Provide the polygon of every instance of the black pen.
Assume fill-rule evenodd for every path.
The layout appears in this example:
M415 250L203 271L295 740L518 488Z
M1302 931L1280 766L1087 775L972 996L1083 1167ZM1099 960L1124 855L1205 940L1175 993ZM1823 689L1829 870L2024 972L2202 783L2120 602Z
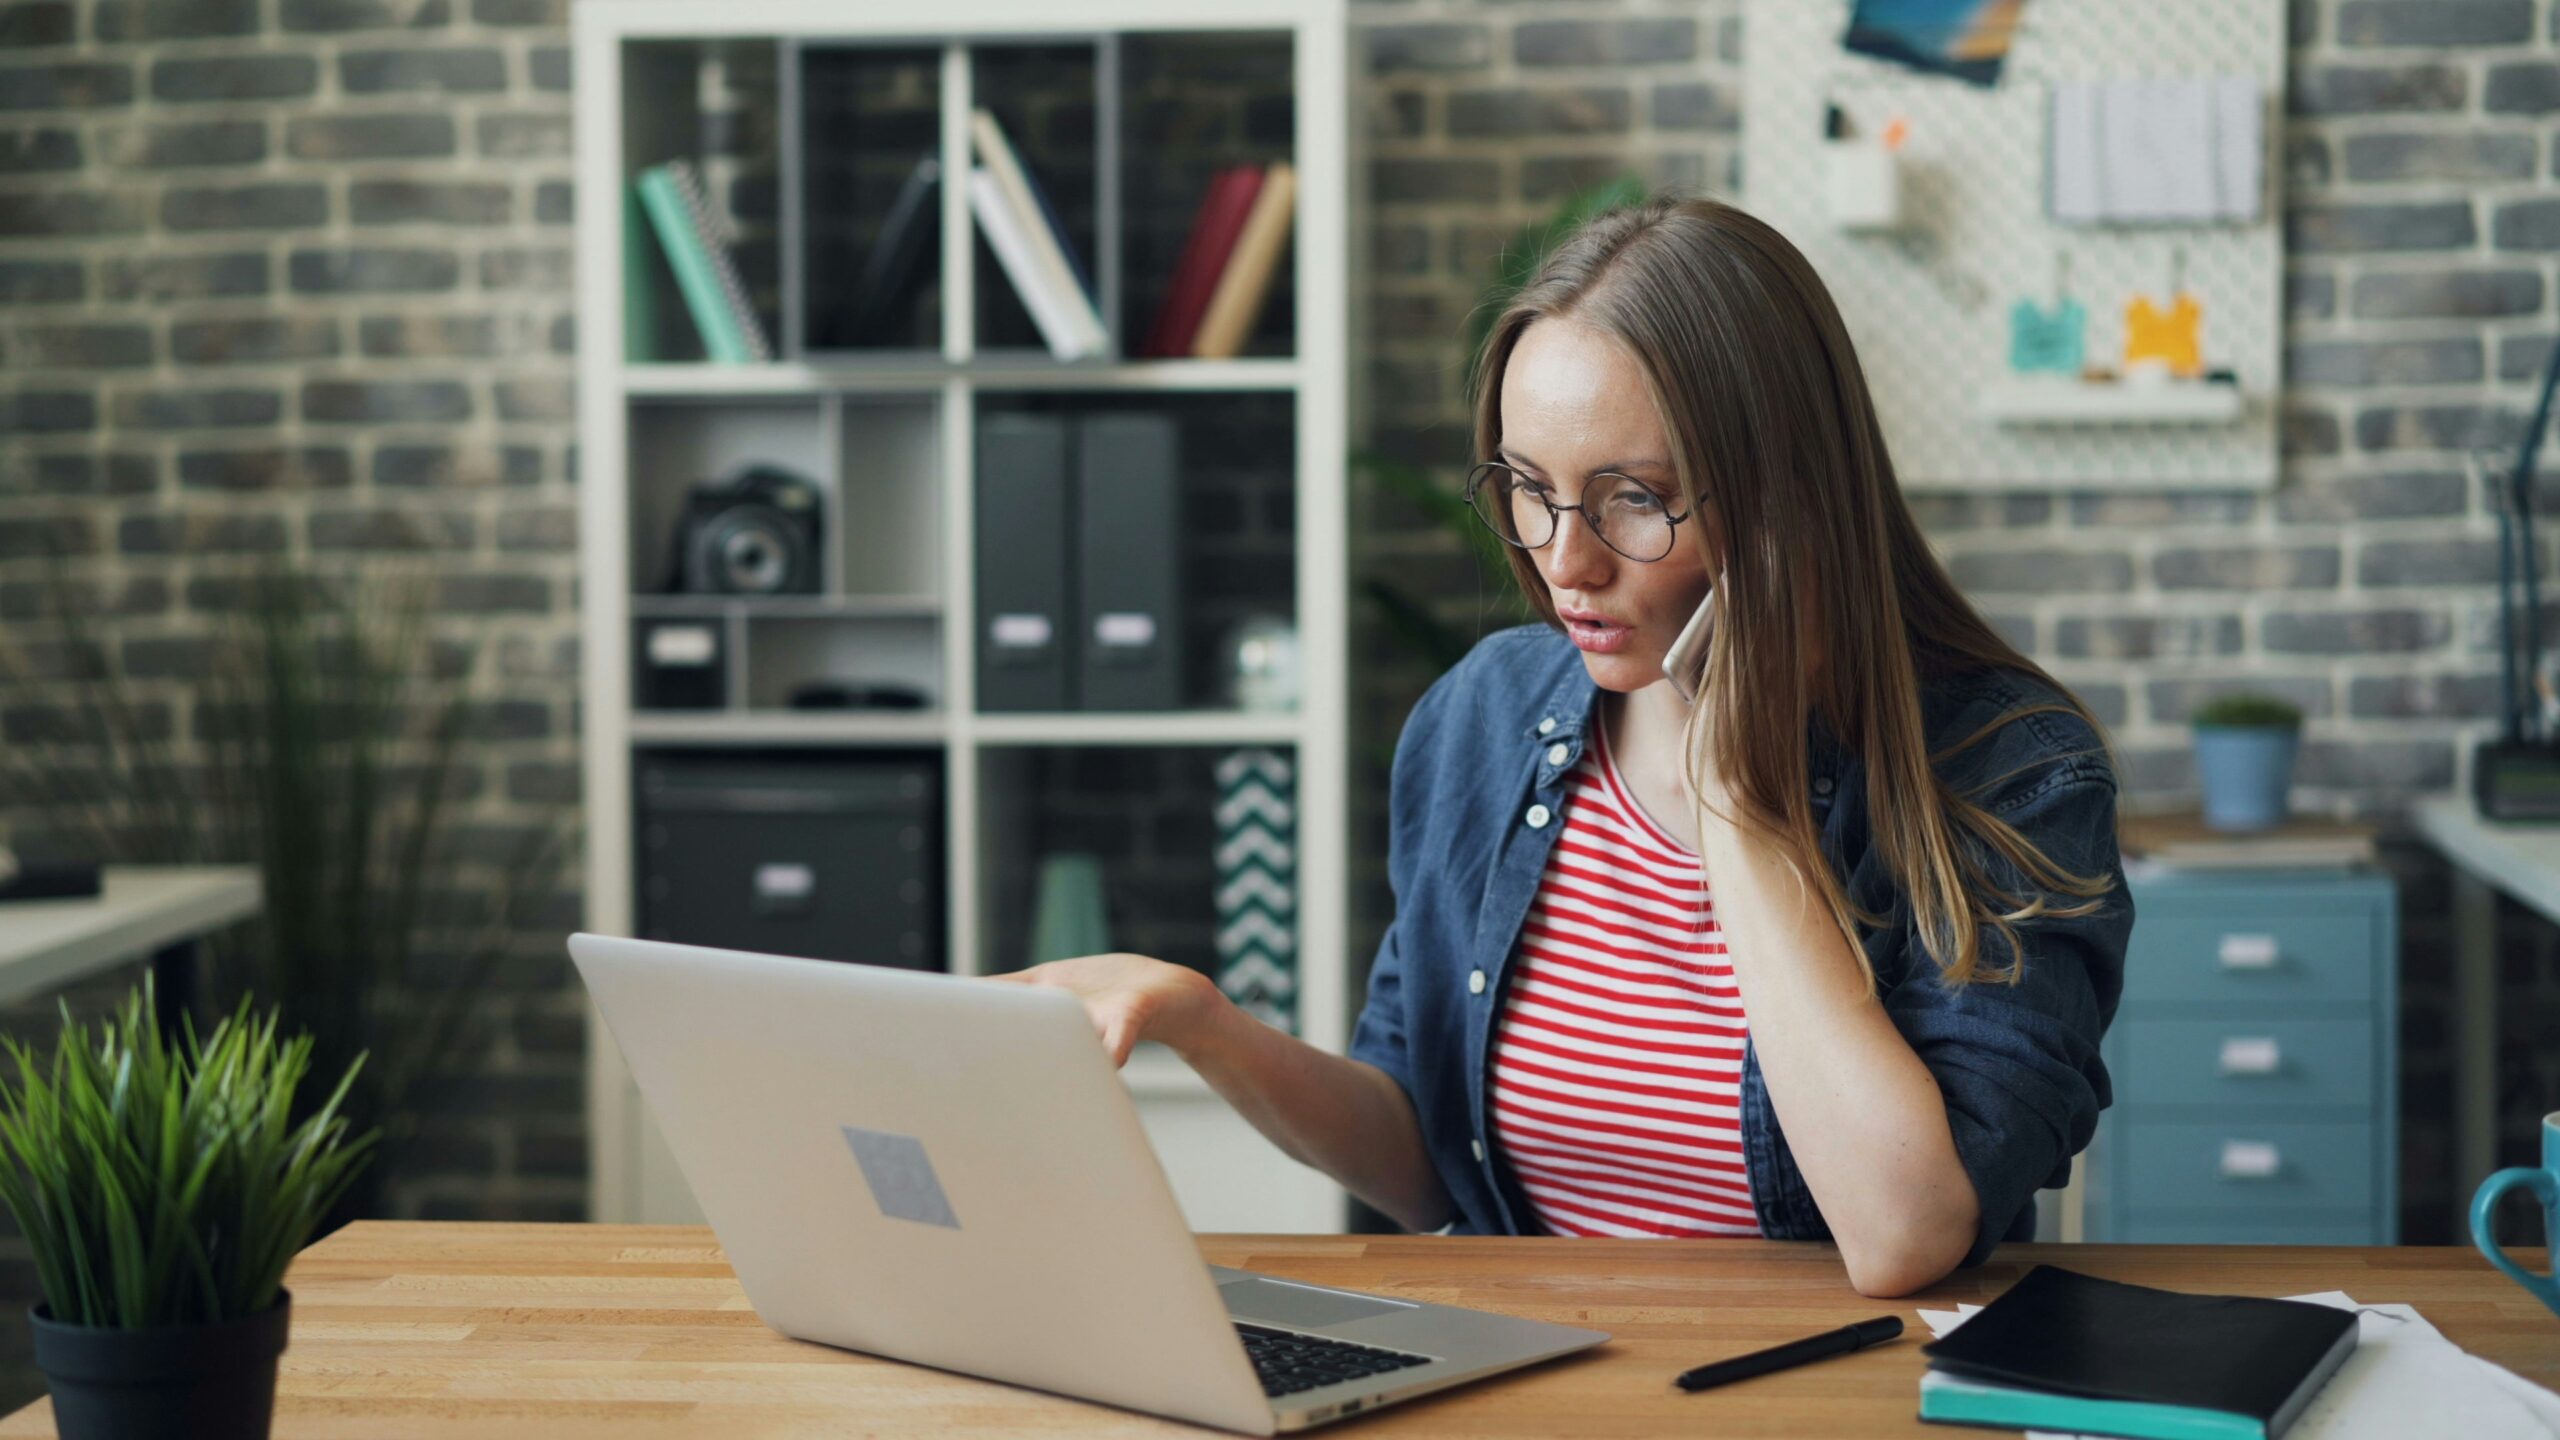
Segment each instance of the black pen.
M1756 1352L1700 1366L1680 1374L1674 1383L1683 1390L1692 1392L1769 1373L1889 1341L1901 1335L1904 1326L1898 1317L1888 1315Z

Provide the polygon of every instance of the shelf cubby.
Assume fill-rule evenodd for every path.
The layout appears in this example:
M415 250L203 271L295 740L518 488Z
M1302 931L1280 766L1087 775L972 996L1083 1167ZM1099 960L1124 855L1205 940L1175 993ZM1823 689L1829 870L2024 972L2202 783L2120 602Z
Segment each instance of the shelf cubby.
M936 178L941 160L942 47L901 43L854 45L812 43L794 48L785 58L796 91L797 235L802 261L795 269L797 302L788 306L791 326L784 354L877 357L941 352L944 296L941 273L943 211ZM865 314L866 280L884 241L899 239L914 247L913 283L896 289ZM911 236L888 233L899 202L913 184L923 203L896 228L917 227Z
M1174 417L1179 458L1179 517L1169 529L1177 549L1183 708L1212 713L1231 710L1226 661L1237 627L1251 617L1270 617L1298 624L1295 553L1297 488L1296 396L1290 392L1214 391L1137 393L985 390L977 400L980 416L1008 411L1076 416L1154 411ZM1031 544L1069 543L1073 537L1034 535ZM979 524L1000 523L1000 517L980 517Z
M1215 781L1212 772L1220 751L1206 748L1068 747L1031 746L986 753L981 760L979 834L983 947L976 961L979 973L1002 973L1023 968L1034 921L1040 863L1049 854L1084 853L1099 859L1111 948L1165 959L1216 977Z
M630 188L643 171L676 159L692 163L766 335L779 348L782 311L777 173L781 166L780 63L774 39L742 36L701 39L654 38L627 40L620 47L623 91L640 101L622 106L615 191L620 245L627 273L620 289L624 358L631 363L699 364L707 351L655 231Z
M718 479L746 465L773 464L810 480L827 496L835 464L827 443L828 403L818 397L753 399L657 400L631 407L629 429L629 589L636 596L680 593L674 542L691 490L702 481ZM828 522L820 535L822 548L835 527Z
M927 395L842 396L829 401L836 431L832 553L838 567L829 592L849 597L930 596L942 592L939 532L942 523L940 406L937 396Z
M1115 269L1102 229L1107 206L1097 189L1103 140L1097 92L1112 49L1111 40L1076 40L978 44L969 48L971 106L988 111L999 123L1030 183L1054 213L1072 264L1092 287L1087 298L1098 295L1103 277ZM1041 333L982 229L973 224L972 260L976 326L973 349L980 359L1050 358Z
M1264 166L1291 158L1296 140L1294 43L1289 32L1251 31L1132 33L1120 42L1121 105L1117 170L1123 283L1118 328L1125 354L1136 355L1168 292L1196 215L1213 177L1224 167L1241 164ZM1243 357L1286 357L1295 353L1293 248L1282 256L1256 324L1242 350Z
M803 709L793 701L804 686L827 684L857 687L896 686L921 694L927 710L939 708L942 679L940 624L938 618L839 615L755 616L745 620L744 708L757 712ZM905 713L906 707L865 708L860 713ZM815 707L836 715L855 712Z

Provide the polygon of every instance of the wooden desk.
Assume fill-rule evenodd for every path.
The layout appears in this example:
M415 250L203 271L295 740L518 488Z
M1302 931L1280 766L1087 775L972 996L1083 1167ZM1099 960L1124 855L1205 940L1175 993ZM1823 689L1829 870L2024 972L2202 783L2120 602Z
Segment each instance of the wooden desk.
M2341 1288L2362 1301L2410 1302L2456 1342L2544 1385L2560 1385L2560 1321L2466 1248L2161 1247L2020 1245L1918 1297L1874 1302L1852 1292L1830 1247L1778 1242L1210 1236L1200 1242L1207 1259L1284 1276L1521 1314L1613 1332L1613 1344L1533 1370L1424 1399L1327 1431L1344 1435L1502 1436L1715 1434L1721 1437L1948 1434L1914 1420L1923 1327L1912 1310L1988 1300L2040 1259L2131 1282L2275 1296ZM302 1254L288 1276L297 1304L273 1433L281 1440L410 1437L840 1437L850 1435L1217 1434L1148 1417L788 1340L758 1322L706 1229L685 1227L484 1225L368 1222L349 1227ZM1697 1395L1675 1392L1670 1377L1696 1364L1889 1311L1906 1319L1906 1335L1890 1346ZM48 1407L42 1401L0 1423L0 1437L53 1436Z

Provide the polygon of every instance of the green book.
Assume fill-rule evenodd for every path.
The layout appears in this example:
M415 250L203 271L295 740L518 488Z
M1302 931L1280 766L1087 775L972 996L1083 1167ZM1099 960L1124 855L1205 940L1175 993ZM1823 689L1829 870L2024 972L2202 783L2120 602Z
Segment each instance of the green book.
M643 364L659 360L657 284L653 272L657 255L649 243L653 228L635 185L626 196L624 223L624 264L623 268L625 356L628 363Z
M708 358L716 363L756 363L773 358L726 245L719 241L698 176L686 161L673 161L643 171L635 182L638 196L673 270L678 288L702 338Z

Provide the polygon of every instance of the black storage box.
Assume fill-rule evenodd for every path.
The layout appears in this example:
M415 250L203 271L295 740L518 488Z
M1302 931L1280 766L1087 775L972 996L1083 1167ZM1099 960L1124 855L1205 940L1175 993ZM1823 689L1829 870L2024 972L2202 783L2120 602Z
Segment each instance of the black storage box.
M636 762L640 934L648 939L927 970L945 970L941 760L937 753L660 751L643 753Z

